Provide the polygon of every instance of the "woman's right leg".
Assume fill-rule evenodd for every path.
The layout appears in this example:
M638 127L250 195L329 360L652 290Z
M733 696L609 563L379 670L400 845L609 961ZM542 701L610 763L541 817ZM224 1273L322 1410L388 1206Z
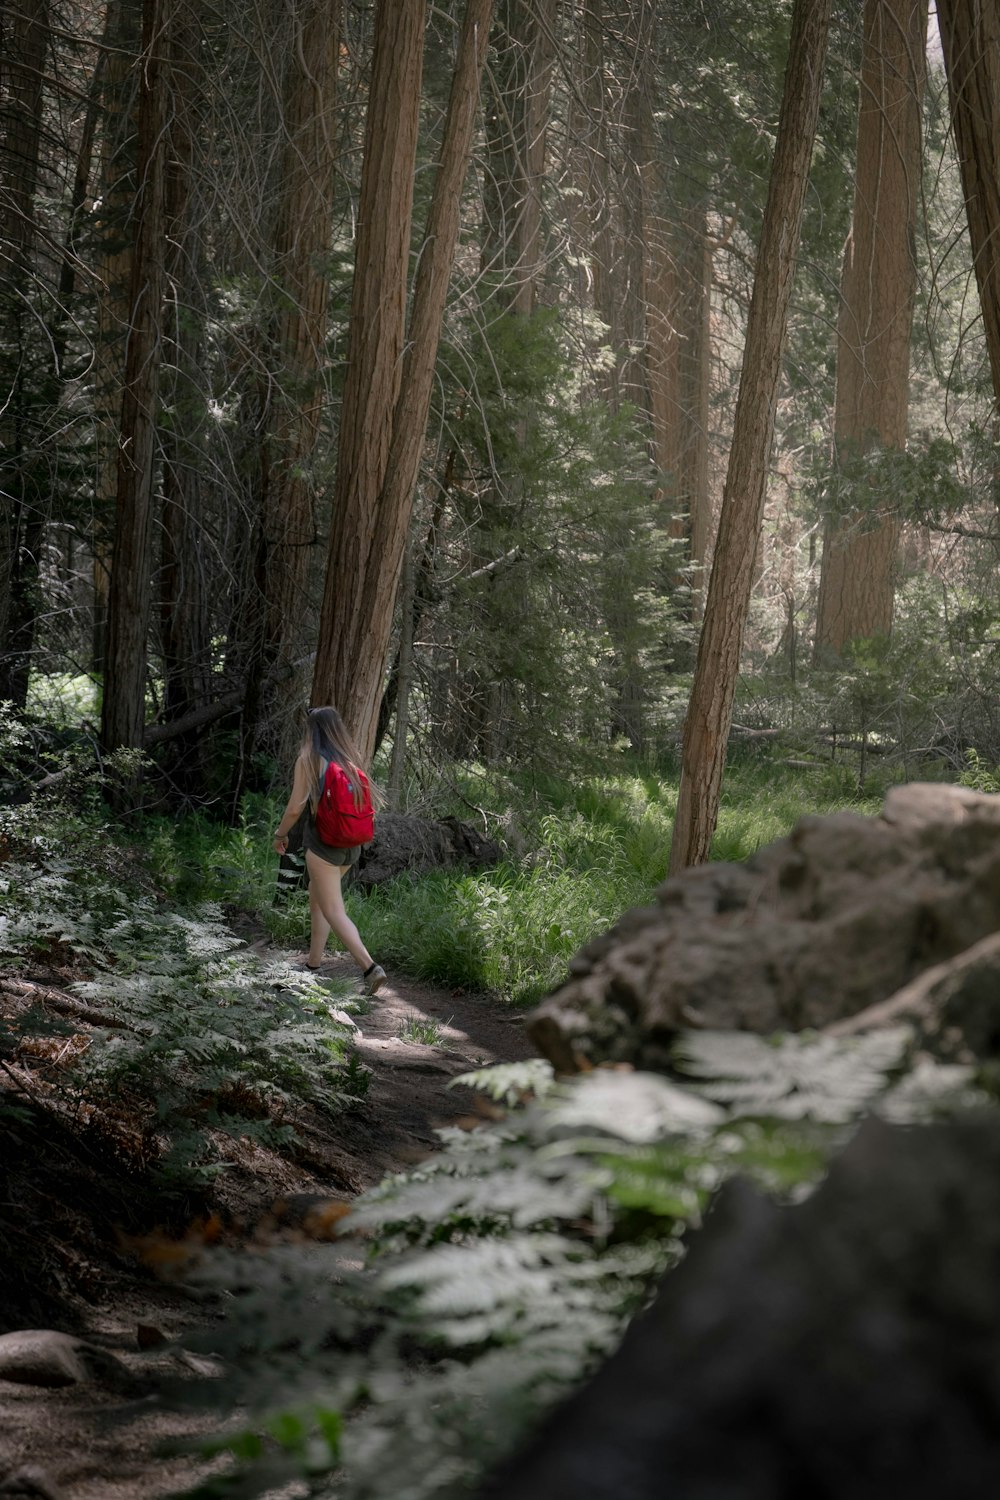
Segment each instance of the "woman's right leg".
M342 868L331 864L307 849L306 860L310 882L310 900L315 892L316 907L324 920L343 943L364 973L373 966L372 957L364 945L356 926L346 912L341 889ZM319 962L318 958L310 947L310 962ZM314 942L317 934L314 926L313 933Z

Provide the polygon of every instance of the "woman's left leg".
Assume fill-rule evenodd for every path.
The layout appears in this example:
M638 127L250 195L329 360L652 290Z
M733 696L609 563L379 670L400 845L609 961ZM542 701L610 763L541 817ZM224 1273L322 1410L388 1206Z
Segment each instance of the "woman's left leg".
M306 860L310 883L310 914L317 910L321 919L321 926L311 925L311 944L308 962L318 966L330 928L334 931L365 974L373 965L373 959L363 943L357 928L346 912L341 888L342 868L331 864L307 849ZM316 945L320 933L324 941L317 952Z

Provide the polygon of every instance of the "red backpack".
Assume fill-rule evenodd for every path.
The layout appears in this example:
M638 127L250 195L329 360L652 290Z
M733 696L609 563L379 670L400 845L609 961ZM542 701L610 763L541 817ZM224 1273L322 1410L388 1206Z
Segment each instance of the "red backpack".
M349 848L370 842L374 836L373 807L368 779L362 771L353 767L346 769L334 760L327 765L315 818L316 830L321 841L335 848ZM359 798L355 798L356 787L359 791Z

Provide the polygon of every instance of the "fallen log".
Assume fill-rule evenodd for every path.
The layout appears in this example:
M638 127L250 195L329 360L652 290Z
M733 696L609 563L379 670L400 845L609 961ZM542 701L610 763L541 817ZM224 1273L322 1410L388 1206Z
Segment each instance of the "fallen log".
M128 1022L96 1010L62 991L28 981L0 978L0 991L14 997L25 1000L30 1004L40 1004L57 1013L94 1027L108 1029L132 1029Z
M364 850L356 872L356 883L364 889L384 883L403 874L422 874L440 868L461 867L479 869L495 866L502 859L499 845L481 834L470 824L455 817L433 820L400 813L384 812L377 815L375 838Z
M381 812L376 816L375 839L362 850L360 859L351 872L350 881L363 889L368 889L405 875L420 875L439 869L459 867L471 869L489 868L499 863L503 853L496 842L483 836L473 825L455 817L436 820L392 812ZM297 885L305 874L302 846L302 820L290 832L287 849L279 863L279 891L283 894Z

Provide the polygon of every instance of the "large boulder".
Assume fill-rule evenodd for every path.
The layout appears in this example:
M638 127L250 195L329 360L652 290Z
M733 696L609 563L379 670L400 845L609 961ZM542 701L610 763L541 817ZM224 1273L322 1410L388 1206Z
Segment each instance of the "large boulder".
M802 819L790 834L741 864L706 864L667 880L652 906L630 910L609 932L591 942L571 961L569 981L547 998L526 1023L534 1044L563 1072L605 1061L629 1062L646 1069L667 1068L675 1034L693 1027L771 1031L830 1027L879 1003L883 1005L929 970L937 970L933 994L915 993L889 1013L892 1019L924 1019L927 1043L944 1056L1000 1051L1000 947L981 954L965 972L964 991L977 994L976 1042L971 1045L961 1026L962 983L947 980L953 960L1000 929L1000 798L953 786L914 783L891 790L879 817L843 813ZM952 1007L947 1025L940 1018L945 1004Z
M813 1197L799 1207L777 1207L740 1181L727 1185L680 1267L666 1276L651 1308L631 1325L619 1350L584 1389L550 1417L523 1453L509 1462L481 1492L482 1500L660 1500L667 1495L682 1500L886 1500L979 1500L995 1490L1000 1469L1000 1303L995 1271L1000 1259L1000 1118L986 1115L945 1126L906 1131L869 1121Z

